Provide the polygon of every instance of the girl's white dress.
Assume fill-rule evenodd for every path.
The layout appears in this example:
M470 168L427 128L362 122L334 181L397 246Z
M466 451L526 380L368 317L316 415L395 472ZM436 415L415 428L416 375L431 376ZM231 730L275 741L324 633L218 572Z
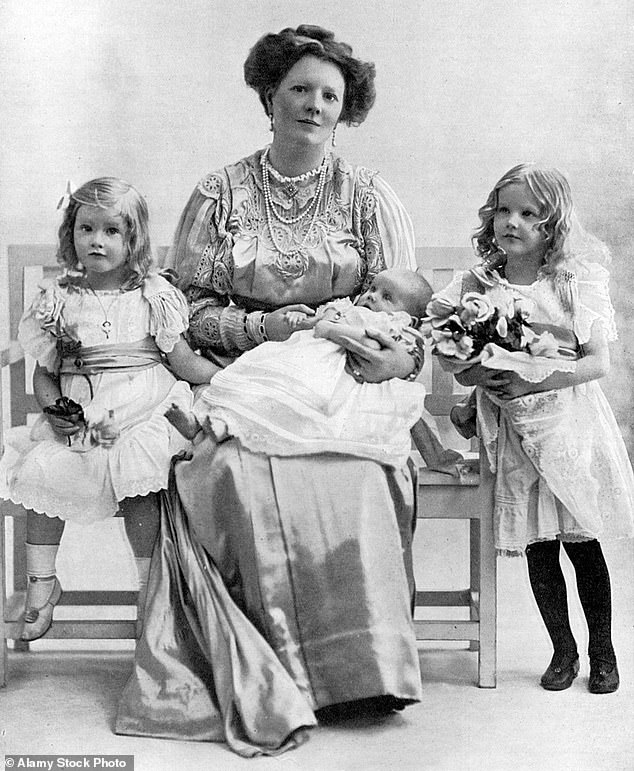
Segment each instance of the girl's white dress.
M503 402L477 387L479 432L492 470L497 471L494 520L496 547L502 552L521 553L529 543L558 538L569 541L634 535L634 475L617 423L598 381L594 380L573 387L531 394ZM609 340L616 339L614 312L609 296L608 271L597 263L570 261L566 268L574 279L574 313L564 308L554 280L544 277L527 286L505 284L513 294L529 298L535 305L529 321L573 330L581 346L588 341L594 321L602 322ZM459 274L441 294L454 304L460 301L464 274ZM526 378L536 382L548 375L543 357L536 357L535 367L540 369L538 377ZM550 371L570 370L570 363L551 359Z
M0 496L47 516L87 523L115 516L120 499L156 492L167 486L171 456L190 445L164 418L163 413L173 401L185 409L192 409L192 394L188 384L177 380L161 362L142 368L106 369L96 374L62 374L59 381L62 393L82 406L88 427L98 424L110 410L114 411L115 426L121 433L110 448L90 441L90 431L76 435L69 446L67 438L55 435L43 414L32 427L19 427L7 432L5 453L0 464ZM126 354L142 341L165 353L170 352L188 324L187 304L181 292L160 276L148 276L141 288L130 291L93 291L58 280L42 288L21 320L18 338L25 351L50 372L59 372L58 337L81 342L82 347L105 346L109 359L117 359L117 346L127 345ZM111 324L106 341L103 324L107 319Z
M243 354L228 367L217 373L195 401L194 412L203 428L206 418L222 418L232 436L250 451L276 456L312 455L322 453L337 453L366 458L399 468L406 464L411 451L410 429L424 411L425 387L420 383L393 379L378 383L358 383L345 369L347 352L335 342L316 336L314 330L297 331L285 342L266 342ZM419 334L411 326L411 317L405 312L385 313L354 306L348 297L326 304L337 312L332 322L355 327L362 331L371 327L384 332L411 349L416 347Z

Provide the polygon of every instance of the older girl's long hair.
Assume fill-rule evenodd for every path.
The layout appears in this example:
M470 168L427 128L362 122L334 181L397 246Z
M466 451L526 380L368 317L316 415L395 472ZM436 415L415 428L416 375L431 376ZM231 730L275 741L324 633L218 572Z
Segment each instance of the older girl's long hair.
M111 208L117 211L123 219L126 227L124 237L127 250L127 266L130 274L120 288L125 292L141 286L153 264L149 233L149 218L147 205L143 197L133 185L114 177L100 177L87 182L70 195L70 200L58 232L57 261L71 271L83 271L75 250L73 233L78 210L82 206L95 206L103 209Z
M545 275L553 275L568 256L567 240L571 230L573 219L573 206L570 186L565 176L555 168L542 167L531 163L523 163L512 168L502 176L491 191L485 203L479 210L481 225L474 233L473 240L475 251L485 264L496 262L500 256L500 249L495 240L494 233L494 216L497 209L499 191L510 184L525 183L540 205L540 219L538 224L544 231L547 237L547 244L542 271Z

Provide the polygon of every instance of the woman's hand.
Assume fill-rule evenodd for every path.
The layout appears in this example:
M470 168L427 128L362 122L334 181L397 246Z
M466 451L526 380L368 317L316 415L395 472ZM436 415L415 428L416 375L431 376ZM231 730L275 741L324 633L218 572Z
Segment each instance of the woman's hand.
M380 349L369 348L361 342L344 336L339 342L348 352L346 369L354 378L358 382L378 383L393 378L405 378L414 371L416 364L414 357L408 353L405 347L388 335L377 330L366 330L366 335L380 344Z
M272 341L283 341L289 338L294 331L304 328L310 328L312 325L308 322L305 327L300 324L295 325L288 320L298 317L287 316L287 314L300 312L308 316L313 316L315 311L307 305L301 304L294 304L282 307L266 314L264 322L267 338Z

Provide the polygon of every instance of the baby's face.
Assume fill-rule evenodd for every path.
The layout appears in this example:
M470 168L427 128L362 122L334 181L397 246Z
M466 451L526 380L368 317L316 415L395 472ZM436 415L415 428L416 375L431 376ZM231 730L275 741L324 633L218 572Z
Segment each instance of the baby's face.
M356 304L361 307L365 307L374 311L394 312L406 310L408 304L409 292L402 284L395 275L390 275L389 271L385 271L376 275L371 285L367 291L360 296Z

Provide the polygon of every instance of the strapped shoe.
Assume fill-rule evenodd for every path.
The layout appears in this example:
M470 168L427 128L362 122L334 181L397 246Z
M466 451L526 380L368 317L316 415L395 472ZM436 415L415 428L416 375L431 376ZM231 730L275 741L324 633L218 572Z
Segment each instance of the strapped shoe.
M592 693L599 694L615 692L618 689L620 682L618 670L616 662L609 662L597 659L590 659L590 674L588 684L588 690Z
M51 626L54 607L58 604L62 594L62 589L59 581L56 576L52 576L44 578L33 576L29 576L29 581L34 583L47 581L53 583L48 597L44 605L38 608L27 606L24 610L22 631L19 639L22 641L33 641L39 639L48 631Z
M555 653L548 668L541 677L541 686L547 690L556 691L565 690L571 686L579 671L579 658L577 654L573 657Z

